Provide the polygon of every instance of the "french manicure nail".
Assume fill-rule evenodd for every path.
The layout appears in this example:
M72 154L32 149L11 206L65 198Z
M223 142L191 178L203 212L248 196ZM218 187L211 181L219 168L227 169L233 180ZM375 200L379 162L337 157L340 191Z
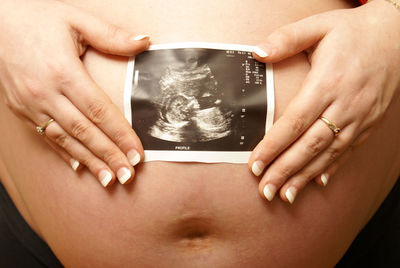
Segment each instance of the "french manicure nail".
M70 158L70 164L73 170L76 171L77 171L78 168L80 164L78 160L72 158L71 160Z
M136 36L133 40L138 41L142 40L146 38L150 38L149 37L148 35L140 35Z
M252 166L252 171L255 176L260 176L263 171L265 167L265 164L261 161L255 161Z
M272 199L274 198L276 191L276 189L275 185L271 184L267 184L264 188L263 192L265 197L266 197L268 201L272 201Z
M295 187L291 187L286 191L285 195L288 200L292 205L294 201L297 193L297 189Z
M132 166L135 166L140 162L141 158L140 154L135 150L132 150L128 152L127 155L129 161Z
M125 167L120 168L117 172L117 177L119 181L121 184L125 184L131 177L131 173L129 169Z
M329 174L325 173L324 173L322 174L321 175L321 181L322 181L324 186L326 186L329 180Z
M255 48L254 46L253 52L259 56L259 57L264 58L268 56L268 55L265 51L260 48L261 47L256 46Z
M112 179L112 175L109 171L105 170L103 170L99 172L99 179L101 183L104 187L107 187L111 181Z

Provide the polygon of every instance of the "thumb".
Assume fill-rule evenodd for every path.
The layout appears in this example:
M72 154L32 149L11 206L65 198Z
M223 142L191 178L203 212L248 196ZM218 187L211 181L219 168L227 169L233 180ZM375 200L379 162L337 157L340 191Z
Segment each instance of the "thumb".
M260 44L254 48L253 55L256 59L262 62L277 62L294 55L313 46L323 38L329 30L329 24L325 14L320 14L318 15L312 16L291 24L279 28L270 34L267 38L265 43Z
M117 26L108 23L88 13L79 10L78 13L75 9L74 15L70 19L70 23L73 30L76 34L77 41L84 45L89 45L104 53L123 56L130 56L135 55L147 49L149 45L149 37L146 35L135 35Z

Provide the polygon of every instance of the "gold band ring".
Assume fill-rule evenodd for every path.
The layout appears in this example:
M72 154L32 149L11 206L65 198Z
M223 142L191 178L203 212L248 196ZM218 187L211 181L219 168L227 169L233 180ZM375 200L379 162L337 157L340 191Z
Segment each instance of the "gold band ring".
M341 131L341 129L339 128L332 122L326 118L321 116L319 119L323 121L333 132L335 136L338 136Z
M36 130L40 135L44 135L46 129L53 121L54 123L54 119L53 118L49 119L43 126L36 126Z

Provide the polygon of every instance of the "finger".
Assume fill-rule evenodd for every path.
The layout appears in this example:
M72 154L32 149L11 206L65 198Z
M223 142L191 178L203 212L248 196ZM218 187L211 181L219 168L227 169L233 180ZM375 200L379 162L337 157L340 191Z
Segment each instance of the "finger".
M270 189L278 189L291 177L305 166L315 157L331 144L334 139L334 135L331 129L327 127L325 123L319 119L314 122L314 123L299 139L276 159L274 161L266 171L260 183L260 189L262 189L262 193L265 193L265 196L270 202L273 198L276 192ZM340 118L339 110L334 113L328 113L329 118Z
M340 135L335 138L334 142L317 157L310 162L307 166L296 174L285 183L280 190L280 195L283 200L288 202L293 203L296 197L299 193L306 185L309 181L313 179L323 173L326 169L329 166L337 160L349 146L352 142L356 128L354 125L349 125Z
M77 171L83 167L78 160L75 159L67 152L61 147L52 141L46 136L44 134L41 134L46 142L67 164L69 164L74 171ZM37 132L37 125L32 121L24 115L20 115L20 119L24 121L29 127L33 129ZM43 115L42 118L50 118Z
M45 140L54 151L68 164L69 164L74 171L79 171L77 170L83 167L78 160L74 159L71 155L58 145L45 136Z
M371 135L372 131L372 127L369 127L360 134L353 143L352 146L353 148L362 145L368 138Z
M330 29L329 18L326 14L319 14L301 20L297 22L281 27L270 34L267 38L265 43L260 44L254 49L253 56L258 60L264 62L276 62L299 53L314 45L320 41Z
M96 156L101 159L113 170L121 184L127 183L131 178L134 171L127 158L115 144L99 129L94 125L78 110L74 106L70 101L63 96L62 96L53 102L58 104L52 108L53 118L57 121L61 128L65 129L67 131L58 137L58 143L65 143L64 139L68 139L69 135L80 141L80 143L92 152ZM68 146L77 146L69 140L68 140L69 144L65 144L61 147ZM56 134L60 135L61 133Z
M301 90L299 92L291 101L280 118L276 121L270 130L266 134L263 139L254 149L249 159L249 169L257 176L261 175L266 166L291 144L302 135L304 131L310 127L317 119L331 102L330 98L330 94L326 93L317 98L315 97L317 93L324 89L313 81L319 81L318 76L315 76L311 70Z
M117 106L112 103L111 99L107 96L103 90L99 88L89 76L81 62L77 60L75 67L76 72L74 72L71 85L63 89L64 94L79 111L95 125L103 131L120 149L127 157L131 165L134 166L140 162L144 158L142 145L138 137ZM78 89L82 89L80 94L76 94Z
M55 121L46 128L45 133L48 139L56 144L68 152L72 156L77 160L88 168L92 174L95 174L97 178L104 187L109 186L114 183L115 177L112 171L108 167L105 163L95 156L86 148L64 130L60 126L56 121Z
M368 128L365 130L355 138L351 145L342 156L338 160L334 162L327 168L325 172L324 172L319 175L314 179L316 183L322 186L326 186L331 176L336 173L336 171L347 159L351 154L353 150L363 144L370 135L372 131L372 128Z
M128 56L135 55L147 49L149 45L149 37L146 35L135 35L117 26L108 23L86 12L74 10L69 19L73 29L77 35L76 37L78 41L88 44L105 53L124 56Z
M103 162L95 157L83 146L78 142L71 137L59 126L57 122L53 121L52 123L47 126L43 135L45 134L45 139L52 143L49 145L55 145L60 148L65 150L69 155L73 156L76 155L74 159L80 163L80 166L85 165L91 172L91 173L96 175L98 179L104 187L106 187L114 183L113 174L109 169ZM28 117L26 121L31 127L36 129L36 126L42 126L49 121L50 117L42 114L35 117L40 118L33 121ZM69 160L63 152L62 157L69 161ZM75 145L76 146L67 146L68 143ZM77 163L70 163L75 165Z
M340 156L338 160L334 161L328 168L314 179L318 184L322 186L326 186L328 183L330 179L337 171L348 159L352 153L353 151L353 147L351 146L344 152L342 156Z

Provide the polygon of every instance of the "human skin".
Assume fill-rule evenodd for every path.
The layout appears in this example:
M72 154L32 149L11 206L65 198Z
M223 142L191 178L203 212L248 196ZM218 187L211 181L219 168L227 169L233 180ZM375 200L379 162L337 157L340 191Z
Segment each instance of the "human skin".
M10 109L31 128L42 127L51 119L55 120L46 128L44 140L75 170L86 166L104 187L111 185L117 177L121 184L128 183L134 176L134 167L143 157L143 148L137 136L112 101L94 82L90 77L80 58L85 52L88 45L109 54L132 56L146 49L149 44L148 36L141 35L135 36L131 32L127 32L84 11L58 1L48 0L5 0L0 2L0 41L2 49L0 51L0 84L3 99Z
M258 176L268 164L268 169L262 177L259 190L271 201L278 189L283 200L293 202L297 194L314 178L322 185L326 184L339 165L352 153L349 148L365 141L373 129L385 114L387 108L400 94L400 10L386 0L375 0L359 8L324 12L280 28L268 36L265 42L259 45L266 54L261 57L256 55L257 59L266 62L276 62L302 51L307 51L311 67L299 91L290 103L282 116L253 151L249 164ZM321 116L327 118L341 129L337 138L322 120L318 120ZM298 158L299 153L304 157Z
M115 267L122 266L145 267L247 267L332 267L341 257L357 234L377 209L395 182L400 171L399 138L400 128L396 116L400 111L399 100L391 104L387 113L364 144L353 149L353 154L331 180L326 189L314 184L308 185L292 206L277 199L268 204L258 193L258 179L249 172L247 165L176 163L151 162L139 165L135 181L126 186L115 185L107 190L97 184L88 169L76 173L58 157L34 131L23 123L2 103L0 107L0 124L7 127L0 135L0 177L21 213L34 230L46 241L63 264L68 267ZM138 27L144 33L151 35L154 43L196 41L253 44L261 43L263 36L280 26L310 15L331 9L350 7L341 1L305 1L301 3L278 1L263 2L233 1L228 5L215 1L137 2L119 1L69 1L73 4L89 10L102 18L127 28ZM92 77L122 111L122 97L126 66L126 58L108 56L90 49L85 56L85 63ZM301 54L274 65L276 85L276 120L280 117L288 103L296 93L310 68L305 55Z

